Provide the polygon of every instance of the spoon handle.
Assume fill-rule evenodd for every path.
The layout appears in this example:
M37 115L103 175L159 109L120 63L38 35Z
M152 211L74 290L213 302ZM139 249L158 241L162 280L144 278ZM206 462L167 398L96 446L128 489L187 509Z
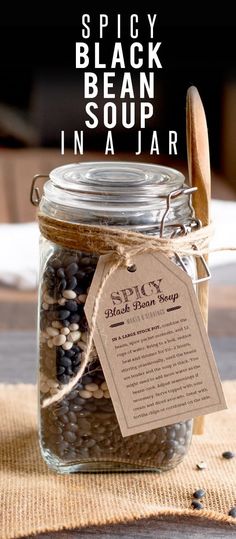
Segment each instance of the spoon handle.
M196 87L193 86L188 89L186 107L186 124L187 150L189 179L190 185L199 188L193 195L193 206L195 211L196 217L200 219L203 226L209 224L210 218L211 179L210 166L209 146L207 124L203 105L200 96ZM208 281L198 284L197 291L198 299L202 316L207 329L208 324L208 294L209 292ZM194 420L194 434L202 434L204 430L204 417L199 417ZM199 279L204 276L204 270L200 260L197 259L197 270ZM208 256L204 256L207 263Z

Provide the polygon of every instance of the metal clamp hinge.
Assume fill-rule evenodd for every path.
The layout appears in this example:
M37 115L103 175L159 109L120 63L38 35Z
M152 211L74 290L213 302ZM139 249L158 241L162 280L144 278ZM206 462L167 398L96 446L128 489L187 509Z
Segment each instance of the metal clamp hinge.
M33 205L35 206L39 206L41 198L40 192L38 187L36 185L37 180L41 178L47 178L49 177L48 174L36 174L33 178L31 186L30 196L30 200Z

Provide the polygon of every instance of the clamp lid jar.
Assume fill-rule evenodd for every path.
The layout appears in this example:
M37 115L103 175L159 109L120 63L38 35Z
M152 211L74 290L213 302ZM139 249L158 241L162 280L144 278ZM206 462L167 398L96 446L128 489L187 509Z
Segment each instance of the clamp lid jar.
M86 351L89 330L84 310L84 306L99 256L98 252L84 252L60 244L60 238L55 236L54 242L41 237L41 265L39 295L39 415L40 443L42 454L49 466L61 473L80 471L119 471L144 470L163 471L172 468L182 460L188 449L192 433L192 419L123 438L121 434L103 371L94 346L92 366L88 364L83 375L70 392L61 399L46 406L44 404L73 378L78 371ZM184 176L176 170L155 165L125 162L96 162L62 166L53 170L45 184L40 204L40 214L77 225L84 223L120 227L138 231L144 234L173 235L185 233L198 225L191 204L191 189L184 182ZM189 273L194 280L196 276L194 260L185 256L183 269ZM32 198L35 203L39 202L37 187L33 185Z

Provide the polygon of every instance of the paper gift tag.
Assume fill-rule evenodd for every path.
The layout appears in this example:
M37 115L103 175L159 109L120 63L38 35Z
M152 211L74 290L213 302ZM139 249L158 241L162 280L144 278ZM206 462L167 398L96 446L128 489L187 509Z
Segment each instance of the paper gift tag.
M161 253L146 253L131 258L136 270L130 271L124 267L119 267L107 279L99 302L94 337L95 346L103 369L122 435L127 436L223 409L226 405L214 357L201 315L191 279L187 274ZM85 306L85 312L90 325L97 293L111 265L111 255L100 256Z

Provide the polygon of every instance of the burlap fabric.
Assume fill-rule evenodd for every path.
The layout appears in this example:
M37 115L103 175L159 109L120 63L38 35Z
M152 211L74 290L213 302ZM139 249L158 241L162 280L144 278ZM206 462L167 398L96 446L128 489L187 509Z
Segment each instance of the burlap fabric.
M206 417L205 435L194 437L191 449L182 464L172 471L160 475L153 473L126 473L58 475L48 470L39 453L36 424L36 391L33 385L2 385L0 393L0 423L1 441L0 445L1 475L0 494L1 498L0 539L14 538L39 532L127 521L153 516L168 515L191 515L228 523L236 524L236 520L228 516L229 509L236 504L236 459L226 460L222 458L222 452L236 447L236 381L223 383L229 409ZM205 509L200 511L191 510L192 493L199 487L205 488L207 492L204 502ZM196 464L202 460L209 464L206 470L196 470Z

